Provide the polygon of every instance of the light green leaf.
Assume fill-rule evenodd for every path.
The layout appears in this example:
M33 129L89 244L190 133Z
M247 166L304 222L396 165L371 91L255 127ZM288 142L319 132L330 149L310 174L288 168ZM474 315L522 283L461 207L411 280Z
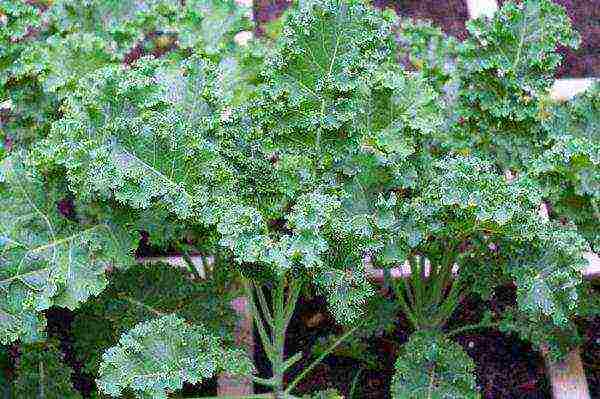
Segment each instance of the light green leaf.
M184 320L173 315L166 315L156 319L138 324L127 333L121 336L118 345L105 352L100 369L100 377L97 381L99 388L106 394L117 397L127 388L132 389L138 398L166 399L168 392L182 388L184 382L193 384L211 378L219 372L248 377L253 371L252 363L242 350L224 348L222 342L202 325L188 325Z
M81 227L60 216L56 207L57 198L48 189L41 178L31 170L31 165L24 165L19 153L3 161L0 168L3 181L0 186L0 196L3 206L0 210L0 235L3 243L0 247L0 291L2 295L0 301L0 341L6 343L19 339L32 340L39 336L44 324L39 313L54 305L67 307L73 309L91 296L99 293L106 287L105 271L108 267L119 266L128 262L127 253L116 240L109 226L103 224Z

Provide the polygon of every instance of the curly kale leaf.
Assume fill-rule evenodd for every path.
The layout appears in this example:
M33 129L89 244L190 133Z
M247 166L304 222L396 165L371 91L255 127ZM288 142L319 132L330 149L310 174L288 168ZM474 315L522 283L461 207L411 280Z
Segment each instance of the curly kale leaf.
M537 213L543 192L538 184L526 176L508 182L491 164L473 157L445 157L433 164L428 176L422 176L418 187L424 187L410 199L396 204L394 197L380 200L378 215L378 228L384 232L380 237L387 242L383 251L375 254L378 261L397 262L408 252L423 253L432 260L453 256L458 265L460 270L467 268L461 275L480 274L491 274L494 265L494 274L516 280L519 307L533 317L550 316L557 325L564 324L578 303L577 288L582 278L581 273L586 261L583 256L588 246L576 230L545 220ZM482 278L473 287L482 292L489 291L490 287L480 286L479 282L493 285L494 281ZM489 257L494 263L485 264ZM447 248L454 248L454 256Z
M278 146L311 148L310 153L317 157L321 156L321 149L331 151L340 150L355 142L351 129L357 117L355 99L362 87L368 85L370 79L383 63L393 61L395 42L393 31L394 16L385 14L357 1L333 1L320 0L303 2L298 11L289 14L273 55L269 57L262 75L266 83L261 97L253 106L257 114L256 120L262 129L268 132Z
M542 191L539 186L525 176L508 183L502 176L494 172L491 164L472 158L447 158L436 166L447 171L436 175L426 189L418 210L407 211L415 217L426 216L427 226L421 235L431 234L435 237L450 240L470 239L471 252L490 252L489 245L498 242L502 248L502 257L506 256L505 272L516 280L519 307L529 314L551 316L557 325L564 324L578 303L577 288L582 278L581 274L586 261L583 256L588 247L577 230L544 221L538 212Z
M491 164L473 157L462 157L448 157L436 163L437 170L442 173L436 173L431 184L424 191L424 199L432 204L437 204L446 208L458 208L475 217L476 221L480 223L493 223L500 226L517 221L524 216L531 216L531 213L541 201L541 196L536 186L526 179L520 179L511 184L501 175L497 173Z
M48 123L53 117L57 105L55 97L42 95L42 87L37 81L28 78L27 73L23 65L22 58L30 55L31 49L39 40L38 33L45 27L45 21L41 10L28 2L9 0L1 0L0 5L0 147L4 147L4 152L9 152L13 149L29 145L40 136L40 131L48 130Z
M64 118L54 124L51 134L41 151L53 161L65 167L73 191L84 198L111 197L132 207L145 209L157 204L168 208L181 218L188 218L215 197L235 191L234 172L220 155L216 132L220 122L222 105L213 95L217 81L217 72L210 63L200 58L193 58L179 65L158 61L142 60L133 69L117 66L103 68L83 79L76 92L67 101Z
M260 210L247 206L231 206L220 214L217 228L222 237L221 245L231 249L239 263L259 263L267 267L273 272L281 275L299 269L315 278L319 287L328 298L334 315L338 321L346 323L356 319L360 314L360 307L374 292L367 278L362 262L363 256L375 245L363 223L359 223L351 216L342 211L340 198L333 194L316 191L296 196L295 204L282 221L284 225L274 231L270 230Z
M111 273L108 287L99 297L85 303L76 313L72 328L74 339L74 347L79 359L90 373L96 375L101 359L101 354L108 348L117 344L119 336L139 323L155 317L156 313L175 314L191 322L204 325L227 343L233 342L232 334L235 326L236 317L229 304L236 296L235 290L227 290L212 279L207 281L192 281L185 276L184 272L163 264L145 266L139 265L124 271L120 270ZM218 264L215 267L221 270L227 265Z
M313 276L314 280L317 286L326 297L330 312L338 323L349 325L357 322L364 316L364 309L370 298L375 295L375 291L368 279L366 271L357 258L355 265L346 267L345 270L331 268L320 271Z
M64 356L60 351L58 347L58 342L51 342L26 345L21 346L21 354L19 358L18 366L15 371L15 378L8 387L12 389L12 398L38 398L38 397L50 399L82 399L81 394L74 389L71 382L72 372L69 366L65 364Z
M45 324L40 312L54 305L73 309L91 296L99 294L106 286L105 270L109 267L130 263L126 252L108 224L78 225L60 216L56 203L61 199L57 193L49 188L39 176L17 154L4 160L0 166L0 197L3 205L0 211L0 291L3 295L0 300L0 342L7 343L19 339L30 341L38 338Z
M147 398L166 399L168 392L182 388L184 382L193 384L212 377L218 373L225 372L234 375L250 375L253 371L252 363L242 350L223 347L222 341L201 325L189 325L182 319L174 315L166 315L137 325L127 333L121 336L118 345L111 348L104 354L100 370L100 377L97 381L99 388L108 395L119 396L126 389L132 389L138 398Z
M20 73L26 76L35 76L45 93L51 93L60 92L61 97L70 94L79 79L97 69L117 61L111 54L108 45L105 41L93 34L76 32L65 37L54 35L42 42L33 43L27 53L23 55L19 61L21 69Z
M398 34L399 46L399 50L403 52L400 62L403 67L408 70L416 70L420 71L427 77L429 82L440 91L445 88L449 90L450 86L446 86L453 78L452 76L456 69L456 59L458 51L458 41L454 38L443 33L441 29L432 25L430 21L423 21L407 19L402 21Z
M43 24L43 20L40 10L24 1L2 0L0 4L0 86L2 89L12 76L13 67L12 63L17 59L28 46L28 36L37 29L41 28Z
M517 299L519 308L533 317L550 317L557 326L564 326L581 302L578 293L578 288L582 280L582 272L588 261L584 257L584 253L589 247L576 230L550 222L544 223L538 223L534 225L523 224L519 227L523 230L523 240L514 248L510 249L509 271L517 285Z
M433 332L419 332L412 335L409 340L402 348L401 353L395 364L395 372L392 382L391 394L393 399L418 398L426 397L440 399L473 399L481 397L476 390L476 381L474 373L475 367L472 359L466 354L461 346L439 333Z
M60 0L49 2L18 1L0 1L0 119L1 133L13 146L28 146L34 141L47 135L51 123L60 117L59 108L60 100L71 95L77 83L87 74L107 65L128 64L142 56L152 55L158 57L168 53L175 58L186 57L192 52L208 54L216 60L226 55L230 61L241 57L243 53L233 39L235 34L248 27L247 8L239 6L234 0L197 0L182 2L178 0L88 0L84 1ZM248 92L246 85L237 85L235 92ZM237 67L237 75L243 75Z
M545 117L543 121L544 126L548 133L550 146L541 159L534 164L537 173L553 173L570 182L578 195L600 198L600 83L596 83L583 93L568 102L555 104L544 110Z
M540 152L544 134L539 128L538 101L545 96L551 85L554 72L560 61L560 56L555 49L560 45L575 47L578 45L578 37L573 30L564 9L550 0L527 0L519 5L509 2L490 20L482 18L470 21L467 25L471 37L460 45L458 68L461 85L459 92L461 106L459 110L464 119L456 128L466 147L476 151L494 154L497 163L504 169L522 169L525 163Z
M526 340L531 343L540 351L547 350L546 356L554 361L557 361L564 357L570 351L582 343L582 338L578 333L576 325L571 321L561 328L547 318L533 318L517 309L509 308L503 313L499 328L502 332L516 333L521 339Z
M52 20L60 32L72 32L77 31L97 34L108 44L116 55L123 58L135 44L143 42L149 35L158 35L165 39L164 45L176 43L179 48L188 49L199 49L209 54L216 54L223 49L231 49L233 45L233 36L248 24L247 18L248 8L242 7L232 0L221 1L209 0L194 0L183 2L176 0L128 0L124 1L106 0L90 0L83 3L72 0L61 0L54 2L49 11ZM162 46L159 40L158 46Z
M391 203L387 205L383 202L378 212L380 229L396 232L396 239L401 239L410 247L426 246L428 241L433 238L459 244L464 240L477 237L484 234L498 238L516 239L521 236L520 224L531 220L539 221L537 209L541 200L541 192L531 179L522 178L510 183L490 163L474 157L449 156L432 163L431 167L425 170L417 184L419 188L409 200L401 201L395 206L396 201L390 197ZM393 208L397 212L395 216L390 213Z
M532 165L533 172L545 183L546 192L551 208L550 216L565 219L577 225L596 251L600 248L600 87L600 83L596 83L585 92L569 102L540 107L540 112L544 114L543 124L548 133L548 145L546 150Z

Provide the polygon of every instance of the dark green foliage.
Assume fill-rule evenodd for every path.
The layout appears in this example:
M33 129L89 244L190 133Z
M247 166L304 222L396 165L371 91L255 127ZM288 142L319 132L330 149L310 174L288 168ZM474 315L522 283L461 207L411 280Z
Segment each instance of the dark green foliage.
M72 370L66 365L62 354L58 348L58 343L53 341L22 346L18 366L14 373L14 380L9 384L8 398L12 399L31 398L64 399L82 399L81 394L74 389L71 382Z
M102 353L107 349L117 343L119 336L132 328L138 323L155 318L157 314L174 314L191 322L201 324L205 326L227 343L233 342L232 334L236 320L235 314L228 303L235 298L236 292L233 287L221 286L211 281L191 281L183 271L164 264L137 266L125 271L115 271L110 275L108 288L98 297L86 303L76 314L72 327L75 351L89 373L96 376ZM226 266L220 263L214 266L221 270Z
M472 360L464 351L461 346L438 333L424 332L414 333L402 349L402 353L396 362L391 391L393 399L414 399L426 397L440 399L479 398L476 388L476 383L474 373L475 366Z

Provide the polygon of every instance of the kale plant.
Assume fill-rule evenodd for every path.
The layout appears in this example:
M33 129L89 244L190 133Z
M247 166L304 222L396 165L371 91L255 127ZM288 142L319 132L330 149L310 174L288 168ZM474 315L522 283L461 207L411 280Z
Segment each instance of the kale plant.
M276 397L293 398L297 383L345 338L364 327L366 305L378 292L369 277L374 267L384 269L385 284L394 288L395 299L414 330L397 361L391 397L478 397L471 358L450 338L461 330L499 325L541 345L573 333L573 319L590 308L582 278L586 252L598 249L600 85L564 104L552 103L548 91L560 60L556 46L577 46L578 40L563 9L548 0L509 2L492 18L468 22L469 37L461 43L426 23L399 20L391 11L381 11L362 0L302 0L285 17L276 36L238 46L234 37L249 26L244 8L231 1L170 1L56 0L52 2L0 1L0 95L3 147L0 170L0 341L38 344L45 334L43 312L53 306L78 310L75 331L83 351L93 350L89 366L103 395L166 398L187 383L197 383L222 372L244 376L271 389ZM334 319L348 328L291 382L284 377L303 355L284 353L286 333L302 290L313 289L325 296ZM132 267L141 229L153 245L175 248L187 257L193 251L216 257L227 282L212 291L163 266L155 270ZM252 317L273 373L268 379L256 376L249 358L233 344L224 304L242 291L249 300ZM485 299L507 282L517 285L517 305L502 315L487 314L479 324L448 331L447 323L465 297L474 293ZM410 267L408 279L390 280L391 269ZM89 337L87 326L100 326L112 332ZM188 303L186 296L198 296L203 304ZM541 204L550 210L547 218L539 212ZM325 392L316 397L336 397L334 392Z

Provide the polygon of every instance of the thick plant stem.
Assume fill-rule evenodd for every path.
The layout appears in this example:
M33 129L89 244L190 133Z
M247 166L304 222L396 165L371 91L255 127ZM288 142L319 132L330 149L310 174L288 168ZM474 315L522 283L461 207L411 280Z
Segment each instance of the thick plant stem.
M458 279L452 282L451 278L456 252L452 250L445 259L427 264L424 256L411 255L407 258L410 266L410 275L407 279L399 278L392 283L398 301L412 326L417 330L422 329L437 329L443 326L451 316L464 296L462 291L463 286ZM446 294L448 285L450 285L450 291Z
M254 378L255 382L273 388L275 398L291 397L284 392L284 380L285 372L302 357L300 353L286 359L284 350L286 333L301 291L301 281L292 277L283 276L275 281L275 285L271 297L273 306L269 307L266 297L261 286L244 280L244 287L258 332L266 354L271 366L273 374L269 380ZM286 296L286 284L288 289Z
M409 290L407 283L402 279L398 279L400 280L392 281L392 286L394 290L396 297L400 304L408 319L410 323L414 329L419 329L419 322L418 318L411 308L407 302L404 297L404 292Z
M273 374L273 379L275 392L279 392L283 391L284 377L285 370L284 367L284 357L285 335L287 327L285 320L284 309L285 305L284 286L283 281L279 281L274 291L273 304L273 327L272 331L273 343L276 355L272 362ZM261 289L259 286L257 290Z

